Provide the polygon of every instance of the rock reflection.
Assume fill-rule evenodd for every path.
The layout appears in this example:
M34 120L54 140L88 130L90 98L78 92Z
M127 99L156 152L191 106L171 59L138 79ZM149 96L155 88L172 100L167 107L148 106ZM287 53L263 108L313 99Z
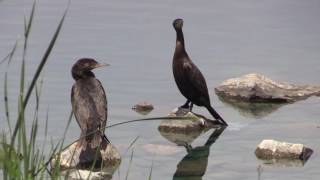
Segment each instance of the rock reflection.
M188 154L178 163L176 172L174 173L173 180L185 180L190 179L195 180L202 179L202 177L205 173L207 168L208 162L208 158L210 153L210 149L211 145L215 143L215 142L219 137L222 133L224 131L225 127L221 127L221 128L214 129L213 133L210 136L204 145L193 148L190 144L185 144L185 147Z
M270 160L262 160L264 165L266 166L275 167L303 167L307 161L308 160L292 159L272 159Z
M212 128L214 130L206 142L203 146L193 147L191 145L192 142L203 133L209 130L208 128L200 131L193 131L190 133L182 133L166 132L160 129L159 130L162 136L170 141L175 143L180 146L182 145L186 148L187 154L182 160L178 163L176 172L174 173L173 180L185 180L189 179L196 180L200 180L205 173L207 168L208 163L208 159L211 145L214 144L219 137L222 133L226 127L219 127L217 128Z
M239 112L239 113L245 117L254 118L261 118L266 116L276 111L281 107L288 104L289 103L252 103L241 101L225 99L220 97L218 98L225 104L233 108Z

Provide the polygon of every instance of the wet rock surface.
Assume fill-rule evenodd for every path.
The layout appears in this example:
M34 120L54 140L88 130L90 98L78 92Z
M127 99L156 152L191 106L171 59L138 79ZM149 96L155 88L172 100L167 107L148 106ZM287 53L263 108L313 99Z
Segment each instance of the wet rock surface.
M145 102L141 102L137 104L132 107L133 110L140 114L145 115L149 114L154 108L154 106L150 103L143 101Z
M116 148L110 143L105 146L101 146L99 150L97 157L95 160L96 164L92 170L91 167L95 163L90 160L86 161L87 159L81 157L81 153L83 149L83 147L79 145L79 141L76 141L63 150L60 154L58 154L52 159L50 163L52 168L59 166L63 170L63 174L67 174L70 179L108 179L108 177L112 177L112 175L121 163L121 159L120 154Z
M274 140L263 140L258 146L256 150L255 151L256 156L261 159L267 160L271 160L275 159L280 160L286 159L287 160L300 160L304 163L309 159L313 152L313 150L307 147L302 144L296 144L284 142L282 142Z
M263 102L284 103L288 103L297 101L305 99L311 96L320 96L320 86L302 85L295 85L287 83L281 82L276 82L262 75L252 73L254 74L249 74L236 78L229 79L225 81L219 86L215 90L216 94L221 97L225 99L234 99L242 101L253 102Z
M174 109L169 115L169 117L184 117L187 119L167 120L162 120L158 128L160 132L166 133L164 132L171 133L169 132L180 133L185 133L192 134L194 131L196 135L198 133L197 132L210 128L216 127L220 127L219 122L215 120L211 120L201 115L191 112L190 113L188 109L184 109L179 107L179 108Z

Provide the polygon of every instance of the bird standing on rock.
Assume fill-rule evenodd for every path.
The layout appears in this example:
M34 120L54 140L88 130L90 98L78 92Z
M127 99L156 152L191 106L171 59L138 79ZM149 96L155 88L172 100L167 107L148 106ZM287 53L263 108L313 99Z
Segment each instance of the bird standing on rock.
M186 103L180 107L184 108L188 108L192 111L193 104L206 107L212 116L216 119L222 124L227 126L227 124L219 114L213 109L211 105L207 86L204 77L200 71L197 67L191 60L188 55L185 49L184 38L182 29L183 23L183 19L177 19L173 21L173 26L176 32L176 45L174 54L173 59L173 72L175 81L180 91L187 99Z
M79 144L79 146L83 147L85 152L88 154L94 154L93 151L100 147L101 143L105 144L109 142L104 133L105 128L106 126L108 110L107 107L107 100L105 92L99 80L95 78L94 73L90 70L100 67L107 66L107 64L100 64L93 59L89 58L82 58L75 63L72 68L71 72L75 82L72 88L71 96L72 108L76 119L81 129L81 138Z

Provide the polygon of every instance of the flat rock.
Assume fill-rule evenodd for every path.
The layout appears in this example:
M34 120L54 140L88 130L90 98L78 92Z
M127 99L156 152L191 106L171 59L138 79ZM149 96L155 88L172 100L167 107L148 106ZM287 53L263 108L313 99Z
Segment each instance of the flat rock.
M163 132L171 132L178 133L176 132L185 133L189 133L194 132L201 131L207 128L217 127L219 123L216 121L208 119L205 117L201 115L191 112L190 113L188 109L179 108L175 108L169 115L169 117L184 117L187 119L167 120L162 120L158 128L158 129Z
M216 128L221 127L221 126L218 121L214 120L211 120L201 115L191 112L190 113L188 109L184 109L179 107L180 108L176 108L167 116L172 117L185 117L185 119L166 120L162 120L158 128L159 131L162 136L171 142L172 142L178 145L182 145L190 144L199 136L207 131L212 128Z
M267 159L265 160L276 159L283 159L298 160L307 161L313 152L314 151L306 147L302 144L296 144L284 142L282 142L274 140L263 140L258 146L256 150L255 151L256 156L261 159Z
M311 96L320 96L320 86L302 85L295 85L287 83L281 82L276 82L262 75L251 73L238 78L234 78L226 80L219 86L214 89L217 95L223 98L230 99L234 99L243 101L254 102L267 102L284 103L293 102L305 99Z

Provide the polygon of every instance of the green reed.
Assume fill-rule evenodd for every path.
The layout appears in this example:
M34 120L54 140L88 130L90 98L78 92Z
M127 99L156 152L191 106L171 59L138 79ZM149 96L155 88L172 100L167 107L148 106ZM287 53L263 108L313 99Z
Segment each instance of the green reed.
M4 180L10 179L46 179L50 173L47 167L51 158L61 149L63 142L57 144L59 145L52 146L51 152L48 157L45 155L44 150L45 149L44 144L41 149L36 145L37 137L39 136L38 132L39 116L40 100L43 80L39 82L39 78L44 67L49 58L58 37L68 10L68 8L66 9L44 54L32 78L30 85L26 87L26 56L28 48L28 44L29 36L32 31L33 20L35 15L36 1L34 1L29 18L24 17L24 30L22 58L21 62L18 101L18 110L16 113L17 119L13 125L11 116L14 112L10 112L9 105L8 86L8 70L18 46L18 40L14 45L9 54L0 63L0 65L7 61L7 66L4 79L4 101L5 115L9 132L7 135L4 131L0 138L0 168ZM26 123L27 119L25 116L25 112L27 107L30 102L29 100L32 94L35 98L35 105L33 118L31 124L31 128L27 130ZM45 121L45 140L47 137L48 111Z

